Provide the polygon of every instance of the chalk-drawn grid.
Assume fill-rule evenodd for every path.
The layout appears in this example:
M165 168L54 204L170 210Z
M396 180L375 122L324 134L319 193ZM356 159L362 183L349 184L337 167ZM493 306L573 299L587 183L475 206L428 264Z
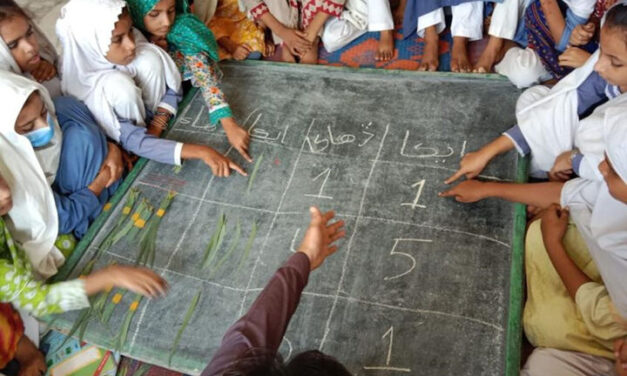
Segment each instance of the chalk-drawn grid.
M286 357L295 351L318 348L342 358L352 350L351 341L371 343L360 364L347 364L353 372L364 375L405 373L420 374L416 367L425 364L437 372L454 371L459 374L482 374L487 370L502 369L506 297L497 293L505 289L509 258L508 226L492 228L488 235L465 230L482 227L486 223L468 224L469 217L453 214L460 205L436 198L433 182L426 183L419 203L450 211L451 224L431 223L418 207L399 205L414 200L413 183L420 179L418 172L426 167L438 170L441 181L451 171L430 159L398 161L380 159L382 155L393 155L399 144L386 144L386 139L403 139L404 129L391 129L390 124L371 124L354 141L343 144L337 138L324 149L322 138L315 139L329 126L329 120L312 118L310 124L289 124L289 134L280 119L254 123L261 111L253 109L237 114L256 137L251 148L255 156L263 154L267 162L258 172L251 194L246 194L247 179L239 177L216 181L200 162L187 162L178 175L170 167L149 163L135 183L155 204L169 188L180 192L169 213L184 213L184 217L168 214L164 219L158 242L156 269L171 282L170 298L143 303L132 326L126 351L157 362L172 343L166 323L180 322L181 311L198 289L203 289L203 297L197 311L210 318L211 328L193 326L200 320L195 317L183 337L182 348L172 364L177 368L189 370L199 369L217 347L223 332L250 304L269 276L289 255L300 239L307 223L306 207L313 203L325 208L338 208L338 216L347 222L347 239L340 243L342 249L312 275L301 305L288 331L282 350ZM237 259L229 260L214 274L199 267L203 251L190 247L192 239L208 238L220 213L225 213L232 227L239 219L244 239L255 221L259 227L249 259L237 274ZM174 139L207 143L241 161L232 151L227 151L223 132L206 127L206 111L199 111L202 116L191 118L185 114L202 105L199 95L181 115L177 125L170 135ZM458 279L461 266L432 251L428 239L439 237L438 231L470 247L454 251L476 253L474 269L478 276L475 285L464 285L465 281ZM403 288L419 289L444 274L449 288L443 296L421 295L416 301L404 302L401 296L385 293L392 290L398 293ZM414 364L394 364L392 336L397 343L410 343L417 348L394 350L415 352ZM112 260L132 262L135 258L133 246L122 242L110 251L102 264ZM390 200L399 204L387 207L368 195L370 186L389 184ZM389 238L389 248L372 251L373 258L360 257L371 236ZM462 345L471 343L486 348L486 359L464 359ZM509 224L511 206L491 203L482 207ZM480 254L486 250L503 254L501 266L484 264ZM442 257L442 271L423 270L422 257ZM330 199L339 188L353 191L350 202L336 202ZM342 167L341 171L328 173L327 189L316 197L328 165ZM238 202L222 202L223 191L241 190L242 196ZM472 337L460 341L457 337L462 325L475 327ZM398 265L398 275L381 275L385 262ZM272 197L257 197L255 187L274 187ZM470 304L483 306L480 315L471 318L465 311ZM318 323L310 317L312 312L326 316L325 327L312 327ZM458 357L442 359L442 349L448 349ZM359 322L343 322L343 317L358 317ZM341 124L331 123L331 130L339 129L344 137ZM283 158L275 161L273 151L278 149ZM255 126L272 133L255 132ZM433 332L444 326L449 332ZM354 148L349 152L343 151L342 146ZM100 244L101 234L92 244Z

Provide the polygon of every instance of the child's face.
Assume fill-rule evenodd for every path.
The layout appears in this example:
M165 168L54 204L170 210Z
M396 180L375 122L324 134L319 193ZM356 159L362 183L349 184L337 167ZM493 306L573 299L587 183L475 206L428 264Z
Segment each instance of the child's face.
M28 73L32 72L38 65L40 61L39 48L38 42L32 26L24 17L16 15L5 20L0 25L0 35L8 47L13 57L17 64L23 72Z
M36 91L30 95L19 114L15 124L15 128L16 133L23 135L48 126L47 119L47 110L38 92Z
M604 178L607 185L610 193L615 199L627 204L627 184L622 179L616 172L612 166L607 156L599 165L599 169Z
M132 21L128 12L124 11L119 18L112 33L111 42L109 49L106 55L106 59L110 62L117 65L127 65L131 63L135 57L136 49L133 32Z
M164 37L168 34L176 16L175 0L160 0L144 17L144 24L148 33L154 36Z
M619 86L623 92L627 87L627 44L625 38L625 33L621 28L604 26L601 30L600 43L600 57L594 68L603 78L611 84Z

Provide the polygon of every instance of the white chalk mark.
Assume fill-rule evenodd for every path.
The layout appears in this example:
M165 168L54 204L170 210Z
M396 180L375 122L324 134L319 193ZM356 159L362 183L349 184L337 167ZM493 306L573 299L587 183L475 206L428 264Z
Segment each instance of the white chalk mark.
M287 345L289 350L287 356L284 357L284 361L287 362L290 358L292 354L293 350L293 346L290 340L285 336L284 335L283 340Z
M386 360L385 366L368 366L362 367L366 370L385 370L403 372L409 373L412 370L408 368L402 368L390 366L391 359L393 346L394 336L394 328L392 325L381 338L384 339L388 336L390 337L389 340L388 350Z
M440 152L438 148L432 147L423 147L421 142L412 147L418 154L410 154L405 151L407 144L409 136L409 130L406 130L404 139L401 147L400 154L405 157L412 158L446 158L452 156L454 153L454 149L448 145L447 146L448 151L444 154L439 154ZM419 150L423 150L426 152L418 153Z
M403 165L411 167L428 168L444 170L454 172L458 170L457 168L451 168L440 166L427 165L411 162L390 161L386 160L378 160L377 162L379 163L397 165ZM493 176L485 175L479 175L480 178L488 180L500 181L505 182L510 182L513 180L505 179Z
M465 152L467 144L467 140L464 140L460 154L460 158L464 156L465 154Z
M411 369L407 368L401 368L393 367L381 366L379 367L362 367L366 370L381 370L392 371L408 373L411 372Z
M252 283L253 277L262 255L268 241L270 235L280 211L280 209L284 201L294 176L305 146L305 144L309 136L311 129L317 120L314 118L308 128L304 139L291 171L290 176L286 184L271 222L263 242L252 269L247 285L246 290L249 290ZM244 305L249 291L245 292L241 302L238 317L243 315Z
M206 128L204 123L200 126L197 125L198 121L199 121L200 117L204 112L205 111L199 111L196 116L191 125L191 127L196 128L200 128L202 129ZM191 104L190 102L190 106L191 108Z
M326 175L325 176L319 191L317 194L304 194L304 196L316 198L327 199L333 199L333 197L331 196L322 195L325 186L332 170L330 168L326 168L325 170L314 178L313 177L312 181L316 181L324 175Z
M220 206L231 207L246 210L254 211L264 213L274 214L274 211L269 210L261 208L257 208L235 204L219 201L212 200L208 199L194 196L179 192L177 192L177 196L185 197L202 202L207 203L214 204ZM138 184L144 185L156 189L164 191L171 191L167 186L162 186L155 184L149 183L139 180L138 179Z
M359 226L360 219L364 209L367 192L378 160L381 154L385 140L389 131L389 124L387 124L375 157L366 180L360 203L358 214L355 223L354 228L348 243L340 277L334 300L327 321L326 321L324 333L319 346L319 350L322 351L324 345L330 331L330 325L337 303L345 276L346 273L348 260L352 249L352 245Z
M290 245L290 250L292 253L296 253L297 252L296 245L296 241L299 233L301 229L299 228L297 228Z
M408 274L415 269L416 265L416 259L412 255L402 252L395 251L397 247L400 242L411 242L426 243L430 243L433 241L429 239L422 239L400 238L394 239L394 244L390 253L391 256L397 255L406 257L411 260L412 264L410 268L404 272L394 276L390 277L384 277L384 280L388 281L402 277Z
M418 187L418 190L415 198L413 202L411 203L402 203L399 205L404 206L409 206L414 210L417 208L426 208L426 206L419 204L418 203L419 200L423 190L426 180L424 179L413 184L411 187L414 188Z

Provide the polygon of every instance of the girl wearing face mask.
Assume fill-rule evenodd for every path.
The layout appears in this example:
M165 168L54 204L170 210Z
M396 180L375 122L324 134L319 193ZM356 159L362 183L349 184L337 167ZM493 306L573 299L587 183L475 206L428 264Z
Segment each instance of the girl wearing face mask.
M53 275L65 259L54 245L57 235L70 233L79 238L83 236L92 220L98 215L106 202L116 189L123 170L121 151L115 144L107 142L106 138L84 105L71 97L57 97L53 103L44 87L24 77L5 71L0 71L0 97L7 99L0 130L0 173L7 183L13 195L13 207L8 213L8 226L15 237L23 246L36 270L45 277Z
M0 4L0 69L20 74L37 81L47 88L51 96L55 97L61 94L60 80L56 70L57 54L51 44L39 29L21 9L10 0L3 0Z

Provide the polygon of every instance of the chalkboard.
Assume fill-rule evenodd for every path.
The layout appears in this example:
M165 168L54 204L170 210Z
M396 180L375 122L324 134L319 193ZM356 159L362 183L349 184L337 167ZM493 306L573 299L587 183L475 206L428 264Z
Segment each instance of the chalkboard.
M203 163L189 160L179 169L152 162L142 162L126 182L157 206L169 189L177 192L157 234L155 268L172 286L167 298L140 302L121 352L139 359L190 373L198 373L211 358L227 328L245 312L275 270L294 252L308 222L309 205L335 210L346 223L347 237L339 243L341 249L312 274L280 350L286 360L302 350L319 349L338 358L356 375L501 375L505 373L508 324L519 329L519 294L510 297L510 274L518 275L512 258L515 223L514 205L495 200L467 205L436 196L446 187L442 182L456 169L463 153L476 149L515 123L514 108L518 93L506 81L446 75L367 71L259 63L255 64L226 64L222 66L223 86L236 117L252 134L251 154L260 161L252 183L245 177L215 178ZM228 147L224 131L208 125L207 111L200 92L193 92L191 100L182 108L168 137L179 141L206 143L226 153L252 173L253 167ZM61 275L78 275L121 214L123 205L119 202L100 218L80 249ZM111 348L132 301L131 293L124 295L107 326L94 320L87 329L85 340ZM114 262L133 263L139 254L137 241L124 238L98 258L96 269ZM517 173L517 157L512 153L494 160L483 173L482 179L514 181ZM167 357L192 299L201 290L200 300L170 365ZM226 220L223 242L207 269L202 268L203 256L221 218ZM68 331L79 312L58 317L53 325ZM255 226L256 236L248 253L245 245ZM515 291L523 281L514 279Z

